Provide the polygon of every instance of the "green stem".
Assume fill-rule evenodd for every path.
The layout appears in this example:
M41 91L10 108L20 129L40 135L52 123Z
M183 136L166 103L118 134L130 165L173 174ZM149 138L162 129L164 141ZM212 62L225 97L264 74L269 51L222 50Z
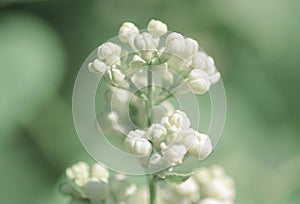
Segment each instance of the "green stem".
M131 90L136 93L134 94L136 95L141 98L141 97L144 93L138 89L138 87L130 80L132 79L128 79L126 76L127 81L128 81L130 86L130 90Z
M147 89L147 106L148 122L148 126L150 126L151 125L150 112L152 108L153 104L153 94L152 79L153 75L152 73L152 69L151 64L148 68L147 75L147 84L148 82Z
M152 84L153 76L152 70L153 72L151 65L149 65L147 73L147 109L148 123L148 127L152 126L151 125L151 123L150 112L153 106L153 88ZM154 175L148 175L148 182L150 198L150 204L155 204L156 191L155 187L156 183L156 176Z
M156 184L156 176L154 175L148 175L148 182L149 188L150 200L150 204L155 204L155 200L156 190L155 186Z
M165 97L159 100L154 103L155 106L158 105L168 99L174 96L172 95L174 94L170 94Z

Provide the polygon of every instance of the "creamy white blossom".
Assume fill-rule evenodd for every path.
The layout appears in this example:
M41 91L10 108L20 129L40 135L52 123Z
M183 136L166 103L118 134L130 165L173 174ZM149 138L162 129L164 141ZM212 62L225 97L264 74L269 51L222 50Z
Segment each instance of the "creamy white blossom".
M175 191L175 193L178 193L184 197L189 198L187 199L191 202L194 202L198 200L200 197L199 191L199 187L196 182L193 178L194 177L190 177L188 180L181 184L177 185L173 185L173 187Z
M190 58L197 53L197 52L199 48L198 42L193 39L189 38L184 38L181 34L174 32L170 34L169 34L166 40L166 51L172 54L182 58L182 60Z
M194 69L199 69L207 73L209 82L212 84L214 84L219 81L220 77L220 73L218 72L213 59L212 57L201 51L194 56L192 60L192 64L191 64Z
M145 137L145 131L140 130L136 130L134 131L130 131L126 137L124 143L129 152L133 154L140 155L149 155L152 151L152 145Z
M99 181L108 182L109 177L109 173L107 169L101 165L97 163L92 166L92 168L91 175L92 179L97 179Z
M223 168L219 166L213 166L209 168L201 168L195 171L194 175L193 175L195 179L198 183L205 194L207 196L214 199L221 201L225 203L233 203L235 199L235 187L234 180L230 177L225 174L225 172Z
M189 128L191 124L189 119L186 114L182 111L180 110L176 110L174 113L169 116L166 116L161 119L161 124L165 126L167 128L171 130L176 131L183 129Z
M129 67L134 69L136 68L140 68L146 65L146 61L139 56L138 55L134 55L132 61L129 63Z
M161 119L166 116L171 115L175 110L174 106L168 101L167 100L160 103L160 104L153 107L152 106L151 113L151 121L153 121L153 123L160 123Z
M184 131L182 131L183 137L183 143L186 147L187 148L189 153L198 159L201 160L205 159L211 152L212 150L212 145L210 140L208 136L197 131L192 129L188 129Z
M116 63L119 62L121 51L121 50L120 46L114 43L110 42L107 42L103 44L98 48L98 56L100 59L104 59L108 65L111 65Z
M93 62L89 63L88 68L90 72L104 74L108 68L106 64L102 61L98 59L95 59Z
M90 177L89 168L88 164L87 164L84 162L79 162L73 165L69 168L66 169L66 174L69 179L74 181L78 186L84 186L88 181Z
M134 41L136 49L143 51L144 50L148 51L155 50L158 44L158 40L153 38L149 33L144 32L136 36L135 41Z
M187 82L192 92L198 94L203 94L207 92L209 90L211 83L209 79L209 77L207 73L199 69L194 69L189 73L188 77Z
M187 150L185 146L181 144L174 144L170 146L169 147L162 151L162 156L165 161L167 161L170 166L175 166L182 163L185 155L187 152Z
M183 183L178 185L174 184L168 184L163 187L159 189L160 194L158 195L160 196L162 201L161 203L164 204L174 204L172 203L181 204L189 204L194 203L198 201L200 197L200 193L199 187L192 177Z
M148 31L153 37L158 38L165 34L168 31L167 26L167 25L162 22L161 21L152 19L148 24L147 29Z
M184 50L183 55L185 58L190 58L197 53L197 52L199 48L198 42L195 40L191 38L186 38L185 41L185 46Z
M115 84L113 85L117 85L125 79L125 75L121 72L121 70L115 67L110 68L112 69L108 69L104 76L105 76L106 80L110 83Z
M154 123L147 129L146 133L146 137L153 142L153 143L156 147L158 149L160 148L160 144L164 141L165 141L167 135L167 131L165 127L162 125L158 123Z
M167 36L166 43L166 51L169 53L174 54L178 56L181 56L183 53L185 49L185 41L184 37L181 34L174 32Z
M139 32L138 28L132 23L130 22L127 22L123 23L119 30L119 38L122 42L132 44L135 38L139 33Z
M233 188L233 183L232 179L224 177L225 178L215 178L209 181L204 187L204 192L205 192L207 196L215 198L221 200L230 200L234 199L235 195L235 192Z

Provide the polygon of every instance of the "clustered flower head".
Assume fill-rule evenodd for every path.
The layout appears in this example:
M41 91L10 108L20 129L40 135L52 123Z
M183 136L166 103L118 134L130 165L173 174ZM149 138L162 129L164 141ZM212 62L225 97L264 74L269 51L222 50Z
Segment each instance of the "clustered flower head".
M97 57L94 61L89 63L88 67L91 72L103 74L108 84L115 86L126 88L130 88L130 83L128 83L132 74L136 72L140 68L151 65L157 67L157 71L160 71L166 82L166 86L170 87L175 90L183 84L186 84L185 91L189 90L196 94L203 94L207 92L212 84L215 84L220 78L220 74L217 70L213 58L204 52L199 46L197 41L191 38L185 38L182 34L175 32L169 32L166 24L158 20L153 19L148 23L147 30L141 31L132 22L126 22L122 24L119 30L119 42L107 42L98 47L97 53ZM173 80L176 77L181 80Z
M176 109L167 99L174 96L188 92L196 94L205 94L211 86L219 81L220 77L213 58L203 51L196 40L188 38L177 32L169 32L166 24L158 20L153 19L148 23L147 30L141 31L132 22L125 22L120 27L117 41L107 42L98 47L96 58L88 64L88 71L103 76L108 86L105 96L108 102L104 112L99 117L101 131L107 136L118 138L130 154L135 155L146 173L150 173L149 179L149 187L152 181L153 189L142 188L136 192L136 185L132 184L123 174L110 175L107 169L99 164L89 165L83 162L79 162L66 170L66 174L69 180L61 186L61 192L71 197L71 204L99 204L106 203L128 204L153 203L153 198L157 204L234 204L235 196L235 188L233 179L226 175L223 169L218 166L196 169L194 174L180 174L174 172L175 167L181 164L189 157L193 157L199 160L205 159L212 151L213 147L209 136L191 127L191 121L184 111ZM162 82L156 86L156 81L151 79L156 72ZM159 188L156 182L162 182ZM157 196L150 195L149 191Z
M61 185L61 192L67 195L71 196L71 203L82 204L101 204L105 202L123 204L149 204L149 192L146 187L142 187L137 191L136 185L132 184L126 176L122 174L117 174L114 176L110 176L107 169L98 164L94 164L91 170L89 165L83 162L79 162L66 170L66 174L69 180L69 181ZM168 182L157 189L157 196L155 200L157 204L212 204L235 204L235 185L233 179L227 175L222 167L218 166L212 166L209 168L199 168L194 170L195 173L185 181L179 184Z
M137 187L129 181L126 176L121 174L117 174L113 177L111 177L109 171L104 167L97 163L95 163L91 168L86 162L79 162L66 169L66 174L69 180L69 181L61 185L61 192L67 195L71 196L71 203L82 204L100 204L109 199L111 199L116 203L125 203L131 195L135 193Z
M208 136L191 128L191 123L186 114L183 111L177 110L169 115L162 117L159 123L153 123L146 131L140 130L130 131L126 137L124 142L130 153L143 156L148 155L149 160L146 164L148 170L152 172L164 170L169 167L173 167L182 163L184 159L191 155L200 160L204 159L212 152L212 145ZM153 149L156 149L155 153L153 153Z
M234 180L230 177L226 175L224 170L222 167L218 166L213 166L209 168L203 168L199 169L194 172L194 178L202 190L203 196L204 194L207 198L203 201L202 200L201 204L233 204L234 202L236 192L235 191L235 187Z
M156 203L159 204L221 204L235 204L235 185L233 179L227 175L225 173L223 168L219 166L212 166L208 168L199 168L194 170L194 174L181 184L166 183L165 185L161 185L157 190L157 194ZM149 193L145 188L141 188L141 190L137 191L129 200L129 204L149 204Z

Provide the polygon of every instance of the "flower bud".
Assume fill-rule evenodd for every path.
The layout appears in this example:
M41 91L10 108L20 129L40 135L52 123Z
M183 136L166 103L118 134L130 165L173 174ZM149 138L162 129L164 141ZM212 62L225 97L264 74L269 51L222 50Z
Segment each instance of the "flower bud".
M187 82L189 86L193 93L199 94L203 94L207 92L209 90L210 86L210 82L209 77L207 73L199 69L194 69L189 73L188 77Z
M157 47L159 42L159 39L154 39L149 33L143 32L145 33L140 34L135 38L134 43L136 49L140 51L141 51L141 55L144 60L148 63L152 58Z
M183 55L184 56L188 58L190 58L190 57L195 55L197 52L199 48L198 42L195 40L190 38L186 38L185 41L185 46L184 50Z
M104 74L108 68L106 64L102 61L98 59L96 59L91 63L89 63L88 68L90 72Z
M97 163L93 165L91 174L92 178L95 178L99 180L97 181L101 181L108 182L109 174L108 170L99 164Z
M207 54L203 52L199 51L201 52L196 53L192 59L192 64L191 64L194 69L199 69L206 70L207 68L206 69L207 63Z
M100 182L94 181L90 181L85 185L84 190L84 192L87 197L88 198L90 199L92 203L100 203L105 199L106 199L109 194L109 187L108 183L101 181Z
M176 126L176 127L178 130L185 129L189 128L191 124L189 119L186 114L186 113L182 112L184 111L177 110L169 117L169 123L172 125Z
M164 116L165 118L165 115L171 115L175 110L174 111L174 107L169 101L165 101L159 104L160 105L154 106L151 110L151 121L153 121L155 123L159 123Z
M118 85L125 77L125 76L118 68L112 67L111 69L107 70L107 72L105 74L105 79L110 83L115 84L113 85Z
M223 168L223 167L215 165L210 167L211 175L215 178L220 178L225 177L225 172Z
M225 179L220 178L216 178L211 180L205 185L203 191L204 189L205 194L209 197L215 198L219 200L233 200L235 196L235 190L231 185L227 185L232 183L226 182L228 181L224 178Z
M163 125L156 123L154 123L147 129L146 134L146 138L147 138L152 141L156 148L159 149L160 147L160 143L164 141L166 138L167 131Z
M118 45L111 42L107 42L103 44L98 48L98 55L100 59L105 59L108 65L111 65L117 63L119 60L121 52L121 48Z
M175 185L173 189L183 197L188 198L188 199L190 202L194 202L198 200L200 196L199 192L199 188L196 182L193 178L194 177L190 177L188 180L183 183L179 185Z
M145 137L144 139L145 132L140 130L136 130L134 131L130 131L128 135L126 137L124 143L129 152L133 154L140 155L147 155L151 154L152 150L152 145Z
M220 201L212 198L205 198L205 199L199 202L199 204L222 204L224 203Z
M140 56L136 55L134 55L132 60L129 64L130 68L134 69L137 68L141 68L141 67L145 66L146 63L145 60L143 60Z
M222 167L218 166L213 166L209 168L201 168L195 171L194 175L193 176L194 178L200 186L206 196L215 199L220 200L222 204L232 204L234 203L235 195L235 187L234 180L225 174L224 170Z
M213 58L205 53L200 51L196 54L195 55L192 60L192 66L194 69L198 69L202 70L207 73L208 77L208 82L209 80L211 84L214 84L218 82L220 78L220 73L217 71Z
M168 165L175 166L181 163L182 163L183 160L185 155L187 152L187 150L185 146L180 144L174 144L172 145L163 151L162 150L162 155L164 160L167 161Z
M194 179L196 180L199 185L204 185L209 182L212 178L211 173L208 168L200 168L196 170L193 175Z
M143 32L145 33L140 34L136 37L134 42L135 44L136 49L141 50L146 50L144 51L151 50L155 50L158 44L158 41L154 39L153 38L149 33Z
M212 84L214 84L218 82L220 78L220 74L217 70L213 59L212 57L208 56L207 63L207 73L209 74L210 78L211 85Z
M71 167L66 169L66 174L69 179L74 181L78 186L83 186L88 182L89 176L89 165L84 162L77 162L79 163L75 164Z
M189 153L195 157L200 160L204 159L211 153L212 149L212 145L210 140L208 136L200 133L195 130L191 129L187 129L189 130L183 131L183 143L186 147Z
M138 29L133 23L129 22L124 22L126 23L123 23L119 30L119 38L122 42L132 44L134 40L135 37L139 34L139 30Z
M166 40L166 49L167 53L169 53L177 56L181 56L185 49L185 41L184 37L181 34L174 32L170 34L169 34Z
M168 29L167 30L167 25L162 22L161 21L152 19L149 23L147 27L147 29L152 36L156 38L158 38L166 33Z

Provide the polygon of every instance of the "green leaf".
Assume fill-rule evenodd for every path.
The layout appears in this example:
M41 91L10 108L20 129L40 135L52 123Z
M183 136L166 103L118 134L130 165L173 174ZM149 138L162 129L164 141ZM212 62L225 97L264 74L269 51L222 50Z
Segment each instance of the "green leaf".
M166 173L165 180L169 183L178 185L184 182L190 178L190 177L193 173L186 174L172 173L168 173L167 175Z

